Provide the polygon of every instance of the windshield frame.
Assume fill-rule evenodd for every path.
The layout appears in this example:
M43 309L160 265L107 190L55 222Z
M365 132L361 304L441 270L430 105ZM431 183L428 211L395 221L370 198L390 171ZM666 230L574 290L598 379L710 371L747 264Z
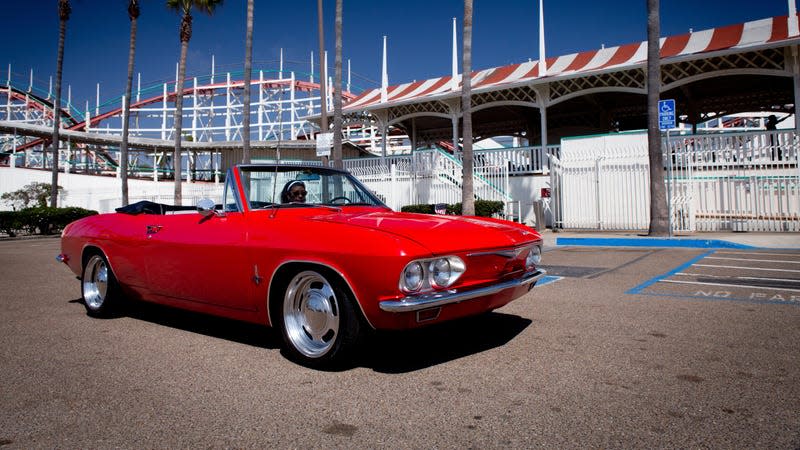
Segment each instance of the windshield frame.
M379 198L354 176L345 170L326 167L319 165L301 164L242 164L236 166L239 175L238 179L241 188L242 200L248 210L255 210L272 209L278 207L334 207L338 208L352 206L388 208ZM288 202L281 202L280 195L284 185L286 178L279 182L280 174L289 172L305 172L309 179L295 178L300 181L309 182L319 181L321 186L327 186L333 182L332 177L343 177L341 182L347 188L349 193L355 196L357 201L346 202L313 201L313 195L306 203ZM267 183L264 188L272 191L266 196L274 201L259 201L252 196L250 182L252 173L275 173L271 183ZM335 199L333 193L327 193L329 199ZM316 198L320 197L323 193L318 192Z

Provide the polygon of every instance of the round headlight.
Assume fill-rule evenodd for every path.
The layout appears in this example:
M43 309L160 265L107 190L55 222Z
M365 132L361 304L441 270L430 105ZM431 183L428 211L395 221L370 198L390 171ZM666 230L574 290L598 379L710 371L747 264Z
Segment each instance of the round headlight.
M532 249L528 252L528 256L525 259L525 269L528 270L535 269L538 264L542 261L542 248L537 245L530 248Z
M402 284L402 288L407 291L416 291L420 289L423 283L424 270L421 263L416 261L407 265L403 271Z
M445 258L441 258L433 261L431 264L431 274L433 285L440 287L446 287L450 284L450 280L452 275L451 266L449 260Z
M526 265L526 270L530 270L535 268L541 261L541 248L538 246L533 246L529 252L526 258L525 267Z

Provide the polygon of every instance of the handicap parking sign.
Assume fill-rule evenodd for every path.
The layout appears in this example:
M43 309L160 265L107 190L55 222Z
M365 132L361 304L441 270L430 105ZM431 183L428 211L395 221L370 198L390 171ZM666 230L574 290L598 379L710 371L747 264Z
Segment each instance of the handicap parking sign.
M659 118L659 126L660 130L668 130L676 127L675 110L675 99L667 99L665 100L660 100L658 104Z

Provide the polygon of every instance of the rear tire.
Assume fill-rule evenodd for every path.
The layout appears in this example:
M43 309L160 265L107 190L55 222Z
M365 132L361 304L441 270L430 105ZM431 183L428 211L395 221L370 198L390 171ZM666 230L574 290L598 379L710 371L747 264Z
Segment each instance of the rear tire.
M338 280L315 269L300 271L294 274L284 288L280 303L274 310L278 318L285 350L291 359L305 366L316 368L330 368L344 364L357 343L361 328L358 314L346 289L342 288Z
M119 285L105 256L100 251L88 255L84 264L81 282L82 297L88 315L95 317L110 317L118 311L121 298Z

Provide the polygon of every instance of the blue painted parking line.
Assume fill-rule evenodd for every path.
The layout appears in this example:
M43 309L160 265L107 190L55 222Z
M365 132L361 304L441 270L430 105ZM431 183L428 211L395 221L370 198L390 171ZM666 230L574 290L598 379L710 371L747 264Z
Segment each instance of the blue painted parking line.
M627 291L626 294L643 295L665 298L680 298L707 301L729 301L745 303L768 304L776 304L800 306L800 295L793 294L799 290L786 286L768 286L760 285L736 284L704 280L686 281L676 280L670 278L697 274L688 274L684 272L693 266L700 267L710 267L705 264L696 264L705 258L715 259L711 255L718 251L711 250L692 259ZM659 292L647 289L658 283L665 283L661 286L671 285L675 286L679 284L683 285L712 286L708 289L704 288L693 293L677 292L663 292ZM719 278L726 281L732 279L750 280L754 279L787 282L796 281L792 279L786 279L755 277L740 277L734 273L729 275L702 275L712 279ZM759 270L759 268L717 265L712 267L721 268ZM744 295L731 287L755 290ZM795 261L778 261L792 263ZM762 270L776 270L766 268Z
M576 238L558 237L556 240L556 245L561 246L594 246L613 247L617 246L628 247L656 247L679 248L706 248L753 249L758 247L727 241L712 239L657 238L644 237L636 238Z
M560 280L564 278L564 277L547 275L543 277L536 283L535 287L540 287L547 284L553 283Z
M655 277L638 286L633 288L626 292L628 294L640 294L645 289L650 286L679 272L681 272L690 267L697 262L714 253L714 251L712 250L696 257L666 273Z

